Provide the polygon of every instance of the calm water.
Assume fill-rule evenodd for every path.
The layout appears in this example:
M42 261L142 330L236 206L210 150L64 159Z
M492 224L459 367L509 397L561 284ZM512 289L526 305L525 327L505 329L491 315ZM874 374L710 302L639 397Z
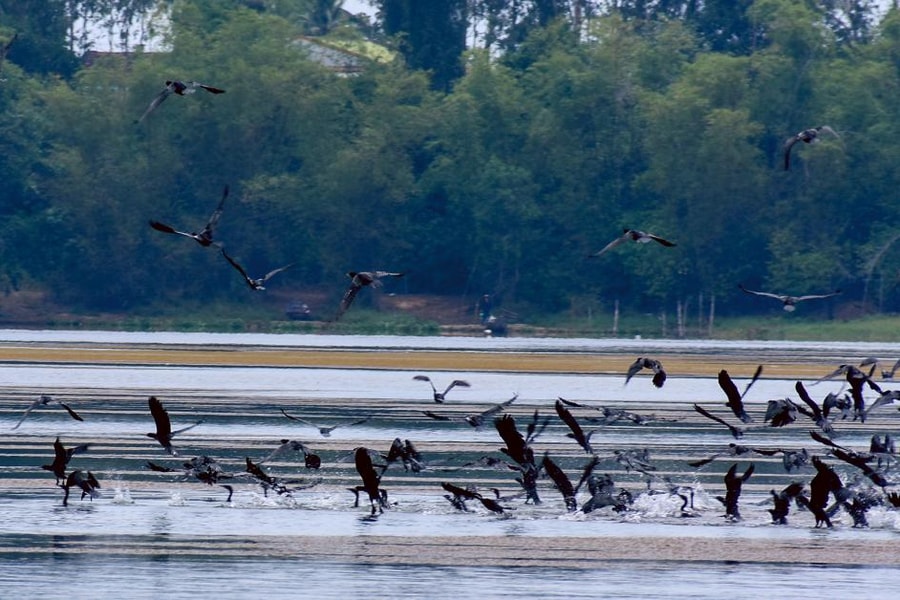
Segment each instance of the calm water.
M792 508L788 526L771 526L769 490L812 478L812 469L787 474L778 456L724 456L697 470L685 462L725 451L733 440L725 429L699 417L690 407L696 402L727 418L723 395L715 380L673 375L659 391L641 374L625 387L622 376L438 371L428 372L440 390L452 379L466 379L472 387L452 389L444 405L434 404L428 384L411 379L415 371L354 369L4 364L0 366L0 536L2 597L87 598L204 597L345 598L362 595L433 598L480 597L754 598L808 593L810 582L834 596L894 597L900 578L900 511L887 505L871 508L868 529L854 529L848 515L838 514L834 530L814 530L811 514ZM490 422L480 431L464 423L430 420L421 410L463 417L515 395L519 397L509 410L522 430L536 411L553 419L534 445L537 454L548 452L575 481L587 459L553 411L558 396L593 406L621 408L658 419L646 425L620 424L599 427L592 440L599 468L636 497L633 509L621 515L606 508L589 514L569 513L549 480L541 480L539 507L511 497L506 514L495 515L470 502L470 512L457 512L443 496L442 481L513 496L520 490L510 470L470 464L485 456L502 459L500 438ZM676 342L651 340L560 340L0 331L0 345L140 344L221 346L447 350L699 354L768 358L800 355L838 364L873 355L892 361L900 352L896 345ZM382 478L393 506L373 519L346 488L360 484L351 453L358 445L386 453L395 437L412 440L422 454L427 468L417 474L392 464ZM801 421L784 429L761 428L766 401L794 395L794 380L762 379L745 398L758 428L748 431L741 443L758 447L810 450L825 456ZM69 467L91 471L100 479L102 495L92 501L74 495L66 508L52 474L39 467L52 461L55 437L67 447L91 442L89 450L73 457ZM268 473L309 484L288 497L269 494L241 474L247 457L258 463L284 439L300 440L323 459L321 470L305 469L300 454L282 454L263 464ZM231 502L224 488L149 470L147 460L176 469L183 460L203 454L213 456L234 477ZM614 461L614 450L645 450L662 476L694 490L694 516L682 517L681 502L658 480L650 481ZM896 407L882 407L864 424L839 421L837 441L850 448L866 451L872 433L900 435ZM175 439L180 457L170 457L144 433L153 430L147 396L156 394L168 409L175 429L203 419L204 423ZM734 463L743 470L752 462L756 469L741 495L742 522L726 523L717 496L724 492L723 473ZM11 430L29 403L44 392L68 403L86 419L76 423L59 407L39 407L15 430ZM320 424L339 424L369 417L362 425L339 427L329 437L281 415L281 409ZM837 380L812 387L816 399L842 387ZM827 457L847 482L854 471ZM749 374L732 374L742 389ZM579 420L597 413L573 409Z

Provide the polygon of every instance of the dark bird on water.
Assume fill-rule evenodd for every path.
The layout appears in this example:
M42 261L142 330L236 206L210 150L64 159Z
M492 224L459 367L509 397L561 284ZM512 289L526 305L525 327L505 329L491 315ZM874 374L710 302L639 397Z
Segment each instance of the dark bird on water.
M470 385L467 381L461 380L454 380L445 388L443 392L439 392L435 387L431 379L425 375L417 375L413 377L414 380L425 381L429 383L433 391L433 400L437 403L443 403L445 399L446 394L455 387L470 387Z
M578 509L576 498L577 494L581 487L589 478L600 461L599 457L594 455L588 463L584 467L580 478L577 484L573 485L566 473L550 458L549 453L545 452L541 466L554 483L555 487L559 490L563 497L566 507L569 512L574 512Z
M195 93L198 89L202 89L210 93L218 95L224 93L225 90L215 87L194 81L183 82L176 80L165 81L165 87L151 102L141 117L134 123L140 123L164 101L172 94L183 96Z
M510 399L495 405L479 413L475 413L460 417L437 414L431 411L421 411L427 416L433 419L443 421L452 421L456 420L465 422L471 426L479 429L484 423L486 419L501 412L513 403L517 398L517 394Z
M67 404L48 395L42 395L30 405L16 424L11 429L16 430L35 408L56 404L65 409L72 418L79 421L85 420Z
M738 284L739 289L749 294L763 297L767 297L775 299L782 303L784 311L793 312L796 308L796 303L803 301L817 299L824 299L836 296L842 293L840 289L833 292L824 294L796 296L751 290L746 288L741 284Z
M300 422L309 426L316 428L323 437L329 437L334 430L339 427L347 427L359 425L364 423L371 419L371 415L365 417L348 423L341 423L330 425L323 425L317 424L302 418L290 415L283 409L281 409L282 414L289 419L295 421Z
M98 497L100 494L97 490L101 487L98 481L90 471L86 472L79 470L75 470L66 478L65 482L62 486L65 490L62 506L67 506L71 487L78 487L82 492L81 497L82 501L86 495L92 500L94 497Z
M381 279L387 277L399 278L404 276L405 272L374 271L356 272L351 271L346 274L351 280L350 284L345 292L334 320L337 321L349 308L360 290L364 287L379 287L383 284Z
M89 443L82 444L66 449L61 442L58 436L54 443L54 461L50 464L41 466L42 469L52 472L55 476L58 484L66 479L65 469L73 456L84 452L92 445Z
M223 189L223 194L217 207L210 216L206 224L202 230L198 232L185 232L178 230L171 226L154 220L149 221L150 226L155 230L170 234L180 235L194 240L203 247L214 245L221 247L219 243L214 241L214 231L217 226L224 209L224 204L229 192L229 188L227 184Z
M790 170L790 160L791 150L797 142L802 142L807 144L819 142L821 132L828 133L838 138L841 138L832 128L826 125L822 125L804 130L788 138L783 145L784 170Z
M667 375L660 361L651 358L639 357L630 365L627 371L625 383L627 385L631 378L640 371L645 368L652 370L653 372L652 382L655 387L660 388L664 385Z
M871 376L852 364L842 364L835 371L819 379L814 383L819 383L843 374L850 386L850 390L853 403L853 420L859 420L865 423L866 417L866 409L865 400L863 396L863 390L866 385L871 389L880 394L884 393L880 387L871 377Z
M469 511L465 503L468 500L478 500L484 507L493 512L499 514L503 514L506 509L496 500L489 497L485 497L474 489L468 488L463 488L447 482L442 482L441 487L450 494L445 496L452 505L459 510Z
M289 264L270 271L261 277L257 278L251 278L247 273L243 267L227 254L224 248L221 248L221 253L232 266L239 272L250 289L254 291L262 291L266 289L265 285L267 281L277 274L288 269L294 265L294 263Z
M359 496L359 492L365 492L368 496L371 509L371 515L382 512L387 505L387 492L380 487L381 477L375 469L368 449L364 447L357 447L354 453L354 457L356 469L362 480L362 485L351 489L356 495L356 502L353 506L358 506Z
M793 482L777 493L774 489L769 491L773 499L774 507L767 510L772 516L772 520L773 524L786 524L791 502L793 501L801 505L799 498L804 493L804 484L797 482Z
M148 401L150 410L156 425L156 431L151 433L146 433L147 437L157 440L166 451L173 456L177 456L177 452L172 445L172 438L176 435L189 430L201 424L203 420L198 421L192 425L173 431L171 427L171 422L168 413L161 403L155 396L151 396Z
M624 229L622 235L610 242L598 252L588 255L588 258L595 258L600 256L606 252L625 242L631 241L642 244L648 243L652 241L660 244L666 247L672 247L677 244L654 234L632 229Z
M754 471L754 466L752 462L742 475L736 475L737 464L733 464L724 477L726 489L726 494L724 498L717 496L717 499L725 505L726 514L726 518L732 521L736 521L741 519L738 503L742 488L743 483L747 481L752 475Z

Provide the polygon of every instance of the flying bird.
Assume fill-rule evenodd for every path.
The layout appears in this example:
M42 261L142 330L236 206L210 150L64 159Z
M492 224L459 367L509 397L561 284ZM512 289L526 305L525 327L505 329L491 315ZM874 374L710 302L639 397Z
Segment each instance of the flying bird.
M819 383L843 374L850 387L850 391L853 402L854 420L858 419L864 423L866 419L866 411L865 400L863 396L863 388L866 384L871 389L880 394L884 393L879 385L867 374L856 366L849 364L844 364L839 366L836 370L813 383Z
M405 275L405 272L374 271L355 272L352 271L345 274L350 278L351 282L341 301L338 312L334 318L336 322L347 311L357 295L363 287L379 287L383 285L381 279L385 277L393 277L397 278Z
M224 186L223 194L217 207L212 213L203 229L199 232L186 232L180 231L169 225L153 220L149 221L150 226L155 230L170 234L180 235L194 240L203 247L214 245L221 248L221 244L214 241L213 237L214 231L222 214L225 201L229 193L229 185Z
M85 420L67 404L48 395L42 395L30 405L16 424L11 429L16 430L35 408L36 408L53 404L57 404L66 410L72 418L79 421Z
M193 81L185 82L173 80L165 82L165 87L151 102L141 117L135 121L136 124L141 122L165 100L172 94L183 96L195 93L199 88L213 94L220 94L226 91L219 88Z
M575 440L583 449L586 453L593 454L593 450L590 443L590 439L595 431L584 432L580 425L565 405L561 399L558 399L555 404L556 413L560 418L569 428L571 432L566 436Z
M86 472L79 470L75 470L67 477L65 482L62 486L65 491L62 505L67 506L71 487L78 487L82 491L81 500L87 495L91 500L95 497L101 495L97 490L101 487L98 481L90 471Z
M692 404L695 411L702 415L727 427L734 438L739 440L743 435L744 431L740 428L730 424L723 419L713 414L698 404Z
M300 452L303 454L305 467L311 469L318 469L321 465L321 458L316 454L312 452L308 446L297 440L281 439L279 446L263 459L256 464L261 464L288 453L295 453Z
M431 379L425 375L417 375L413 377L414 380L425 381L429 383L433 391L433 399L435 403L443 403L448 392L455 387L470 387L470 385L467 381L461 380L453 380L446 388L443 392L439 392L435 387Z
M795 383L795 388L800 398L809 409L807 411L803 406L795 405L797 410L806 416L812 419L815 423L824 433L829 434L833 432L833 426L823 410L814 402L800 380Z
M738 284L739 289L746 293L759 296L772 298L782 302L784 311L793 312L796 308L796 303L803 301L817 299L823 299L836 296L842 293L840 289L830 293L825 294L811 295L795 296L765 292L761 291L756 291L745 288L742 284Z
M507 407L511 405L517 398L517 394L510 399L495 405L479 413L474 413L461 417L442 415L437 414L431 411L421 411L427 416L433 419L443 421L450 421L457 420L465 422L475 428L480 428L484 423L485 419L503 411Z
M467 488L463 488L447 482L442 482L441 487L451 495L444 495L456 509L464 511L469 511L465 504L465 500L479 500L485 508L495 513L502 514L506 510L497 500L484 496L473 489Z
M721 388L725 393L728 399L726 404L732 411L743 423L749 423L753 420L745 410L742 398L759 377L762 371L761 364L757 369L751 381L745 389L744 394L740 393L727 371L723 369L718 373L718 382Z
M348 423L340 423L332 425L322 425L314 423L302 418L290 415L283 409L281 409L282 414L289 419L300 422L317 429L322 437L329 437L334 430L339 427L347 427L359 425L364 423L371 419L371 415L365 417Z
M644 368L651 369L654 374L652 380L653 385L658 388L662 387L666 381L667 375L660 361L651 358L639 357L629 366L626 377L625 384L627 384L634 375Z
M227 254L224 248L221 248L221 253L226 259L242 276L250 289L254 291L264 291L266 282L275 275L292 267L294 263L272 270L260 278L251 278L240 264L238 263Z
M826 125L823 125L804 130L792 136L785 141L783 146L784 164L784 170L789 170L790 166L790 156L792 147L798 142L802 142L808 144L818 142L821 133L828 133L838 138L841 138L832 128Z
M58 436L54 443L54 461L50 464L41 466L42 469L52 472L55 476L58 484L66 479L65 469L73 456L84 452L92 445L89 443L82 444L66 449L61 442Z
M609 243L602 249L595 253L588 255L588 258L595 258L600 256L611 249L627 241L631 241L642 244L648 243L652 241L656 242L666 247L672 247L677 244L654 234L632 229L624 229L622 235Z
M151 433L147 433L146 436L156 440L168 453L174 456L178 455L172 444L172 438L176 435L189 430L201 424L203 420L198 421L192 425L173 431L168 413L160 401L155 396L151 396L148 401L150 410L155 422L156 427L156 431Z

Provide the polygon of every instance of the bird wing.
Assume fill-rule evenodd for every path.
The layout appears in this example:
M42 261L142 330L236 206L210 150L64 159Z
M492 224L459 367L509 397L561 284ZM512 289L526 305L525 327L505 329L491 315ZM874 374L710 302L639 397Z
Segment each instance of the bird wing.
M548 453L545 453L542 461L542 465L544 469L553 481L557 488L563 496L568 506L573 502L575 494L575 489L569 478L561 468L550 458Z
M427 411L422 411L425 415L431 418L436 420L447 421L451 420L451 418L447 416L437 414L431 411L425 410Z
M398 272L378 271L374 271L375 278L390 277L401 277L405 275L405 272Z
M480 413L480 417L484 418L500 412L513 403L517 398L517 394L508 400L498 404Z
M85 421L76 411L74 411L71 407L65 403L58 401L58 402L68 413L73 419L80 421Z
M784 162L784 170L789 170L790 166L790 155L792 147L799 141L799 137L795 135L789 138L785 141L783 146Z
M192 81L187 84L192 88L199 88L203 89L208 92L215 94L220 94L226 91L223 89L219 88L198 82Z
M572 433L573 438L582 446L585 451L590 452L592 451L588 440L585 435L583 430L577 421L571 413L559 399L555 404L556 411L561 420L568 426Z
M245 281L249 285L253 288L253 282L241 265L234 260L225 252L224 248L220 248L220 252L233 267L241 274Z
M730 424L721 418L711 413L701 406L697 404L693 404L693 408L700 414L725 426L728 427L732 435L735 439L742 437L743 433L741 429Z
M206 225L205 229L209 234L211 236L213 230L218 224L218 222L223 212L225 201L229 194L229 187L226 183L224 187L223 194L217 207L210 216Z
M739 289L740 289L746 293L755 295L760 296L773 298L783 302L787 299L787 295L781 295L767 292L751 290L746 288L742 285L738 284Z
M443 393L445 395L452 389L455 387L470 387L470 385L467 381L461 380L453 380L446 388Z
M833 297L842 294L841 290L837 290L830 293L825 294L811 295L805 295L793 298L795 301L799 301L817 299L821 299Z
M350 306L362 287L360 283L356 282L355 278L353 278L341 301L338 312L335 318L335 320L339 319Z
M152 112L167 98L174 92L174 82L173 82L166 85L166 86L151 102L141 117L136 122L137 124L141 122Z
M626 385L630 380L631 378L643 368L643 358L639 358L632 363L629 367L627 371L625 383Z
M25 411L19 420L11 429L16 430L21 424L34 409L42 403L42 400L39 398L32 403Z
M355 421L349 423L343 424L341 425L344 426L354 426L362 424L367 422L373 417L370 415Z
M320 430L321 426L311 422L305 419L288 414L284 409L281 409L282 414L286 417L292 420L300 422Z
M599 251L592 254L587 257L591 258L595 258L600 256L606 252L628 240L629 238L628 234L626 233L610 242L603 248Z
M296 263L291 263L284 266L273 270L269 272L261 278L261 282L265 282L275 275L292 267Z
M810 409L811 413L800 406L797 407L799 411L810 417L817 422L823 418L823 414L821 409L811 398L801 381L796 381L795 388L800 398Z
M723 369L718 373L718 381L721 388L725 393L728 399L727 405L732 411L742 422L747 423L751 422L752 418L748 415L744 407L741 395L727 371Z
M157 436L160 438L166 438L171 436L171 424L169 416L162 404L155 396L151 396L148 401L150 410L155 422L157 431Z
M655 241L664 246L669 247L673 247L677 245L673 242L672 242L654 234L646 234L649 238Z
M194 428L205 421L201 419L195 423L177 430L175 430L170 433L170 437L189 430Z

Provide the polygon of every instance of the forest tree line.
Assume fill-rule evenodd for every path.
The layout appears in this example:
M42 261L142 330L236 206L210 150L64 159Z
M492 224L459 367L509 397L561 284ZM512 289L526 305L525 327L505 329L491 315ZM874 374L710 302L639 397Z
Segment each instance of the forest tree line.
M491 292L507 305L544 313L609 310L615 301L634 310L655 311L700 297L715 298L718 315L768 312L773 306L741 292L737 285L795 295L843 290L842 299L879 312L900 310L900 66L900 10L878 13L874 2L767 0L732 2L640 2L444 0L425 12L414 0L381 0L374 23L341 22L338 2L280 3L281 11L267 10L265 1L174 0L171 5L168 51L100 56L87 65L71 53L65 1L0 1L0 49L6 48L0 72L0 285L4 290L37 288L76 308L121 311L189 301L228 301L250 292L217 253L150 229L151 218L195 231L202 227L228 184L230 193L216 237L254 274L294 261L273 286L343 288L347 271L378 269L407 272L404 291L472 297ZM319 64L295 42L312 24L331 35L368 36L396 52L394 61L370 61L360 73L346 77ZM226 93L171 97L141 123L135 123L168 79L194 80L226 89ZM624 245L595 259L587 259L625 229L643 229L677 242L675 247ZM839 134L793 147L791 170L782 168L784 140L802 129L827 124Z

